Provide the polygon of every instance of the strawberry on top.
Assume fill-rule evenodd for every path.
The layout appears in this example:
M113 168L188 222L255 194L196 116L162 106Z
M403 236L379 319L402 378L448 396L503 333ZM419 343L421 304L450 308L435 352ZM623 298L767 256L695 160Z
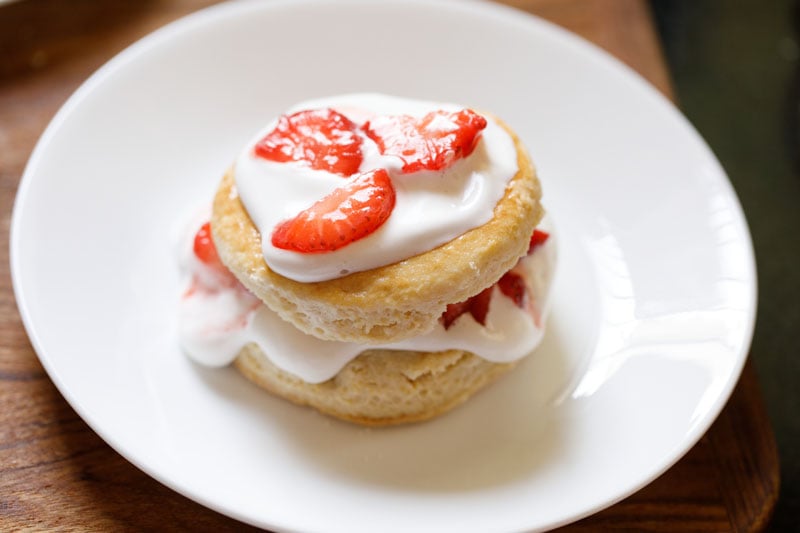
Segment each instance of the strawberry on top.
M352 176L340 187L291 219L279 223L272 235L272 244L278 248L305 253L316 253L334 251L373 232L384 223L391 213L395 203L395 192L387 172L383 169L378 169Z
M382 154L397 156L403 160L403 173L409 173L425 170L437 171L445 169L459 159L469 156L477 144L481 132L487 125L486 119L471 110L466 109L456 112L450 112L441 110L430 112L421 118L405 115L378 116L364 125L364 129L369 137L376 142Z
M300 163L313 169L326 171L349 179L346 183L298 214L278 223L273 230L271 241L276 248L303 253L321 253L334 251L373 233L388 219L395 205L395 192L387 168L360 168L364 160L362 145L371 139L381 154L399 157L403 162L401 173L405 174L426 170L444 170L458 160L472 154L487 123L485 118L470 110L430 112L420 118L407 115L367 115L366 123L357 124L341 113L330 108L304 110L280 117L275 127L255 144L255 156L279 163Z
M255 145L255 152L259 157L278 162L302 162L316 170L323 170L346 177L356 173L359 169L363 158L361 150L361 138L356 134L357 126L345 116L331 109L306 110L280 117L275 128Z

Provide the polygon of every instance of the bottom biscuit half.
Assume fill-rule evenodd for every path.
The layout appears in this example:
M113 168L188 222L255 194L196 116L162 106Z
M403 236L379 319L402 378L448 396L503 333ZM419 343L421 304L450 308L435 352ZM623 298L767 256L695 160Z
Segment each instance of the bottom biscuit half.
M256 344L249 344L242 349L234 363L236 368L249 380L274 394L300 405L310 406L328 415L354 423L370 426L382 426L423 421L445 413L465 401L473 394L513 368L515 363L500 364L489 362L471 353L460 350L432 352L399 351L374 349L365 351L345 366L333 379L317 384L307 383L273 365Z

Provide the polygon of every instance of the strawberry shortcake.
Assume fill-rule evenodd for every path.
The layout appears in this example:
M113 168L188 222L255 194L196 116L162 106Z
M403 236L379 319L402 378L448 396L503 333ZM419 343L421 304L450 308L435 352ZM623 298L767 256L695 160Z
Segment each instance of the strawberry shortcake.
M496 117L459 106L371 94L355 94L304 102L274 120L248 144L225 175L214 198L211 220L197 231L184 264L191 280L182 300L181 339L188 354L198 362L215 366L233 362L248 379L280 396L347 420L373 425L422 420L448 410L509 369L540 342L554 256L550 230L542 223L541 188L529 158L516 134Z

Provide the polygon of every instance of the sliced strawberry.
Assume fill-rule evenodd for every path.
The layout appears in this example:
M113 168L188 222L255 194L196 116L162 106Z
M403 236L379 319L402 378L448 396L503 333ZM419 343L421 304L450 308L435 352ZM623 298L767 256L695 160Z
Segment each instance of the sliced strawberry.
M513 271L509 271L501 277L497 284L501 292L515 303L515 305L522 309L526 309L528 301L527 290L524 280L519 274Z
M343 115L330 108L314 110L307 110L280 117L275 128L255 145L255 154L271 161L282 162L300 161L314 169L327 171L346 177L357 173L363 159L361 148L361 139L357 134L357 125Z
M512 270L503 275L498 282L474 296L462 302L448 305L440 320L446 330L462 315L468 312L472 315L476 322L485 326L494 287L498 287L503 295L511 299L517 307L533 314L535 322L539 325L539 319L535 309L531 306L525 282L521 275Z
M279 223L272 233L271 242L275 247L304 253L318 253L334 251L369 235L379 228L388 218L395 205L395 191L388 174L383 168L350 177L345 184L294 217Z
M486 325L486 318L489 311L489 307L494 286L490 286L482 291L482 292L470 298L470 312L476 322L482 325Z
M527 254L529 255L539 246L545 243L549 237L548 233L538 229L535 229L531 237L529 247Z
M222 263L218 255L211 233L210 222L206 222L201 227L196 234L194 239L193 248L194 253L200 261L216 270L227 270Z
M468 299L464 301L447 305L446 309L441 316L440 319L446 331L462 314L463 314L469 311L470 305L470 300Z
M195 255L199 260L213 271L215 275L216 283L224 287L231 287L238 283L234 275L225 266L220 259L214 242L211 235L210 222L205 222L198 231L195 236L193 244L193 250ZM201 277L195 276L189 291L191 293L195 291L192 287L203 285Z
M377 144L381 154L398 156L404 163L402 170L405 174L424 170L443 170L459 159L470 155L477 144L481 132L487 125L486 119L471 110L465 109L457 112L435 111L419 118L408 115L392 115L376 117L364 125L365 133Z
M465 301L453 304L449 304L440 319L446 331L454 323L456 319L467 312L471 314L475 321L482 325L485 325L489 309L494 284L478 294L469 298Z

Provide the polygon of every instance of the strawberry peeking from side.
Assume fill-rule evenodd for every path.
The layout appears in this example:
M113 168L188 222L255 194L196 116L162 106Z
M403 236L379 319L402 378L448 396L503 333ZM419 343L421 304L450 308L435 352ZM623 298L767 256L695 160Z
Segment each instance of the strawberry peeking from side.
M481 132L487 125L486 119L472 110L465 109L457 112L433 111L420 118L407 115L378 116L364 125L365 134L375 142L382 154L396 156L403 160L402 173L411 173L423 170L437 171L445 169L461 158L469 156L475 148L480 137Z
M248 325L251 315L263 304L258 298L248 291L224 265L220 259L211 234L210 222L205 222L196 233L193 242L193 252L198 261L206 268L198 268L192 265L190 281L182 296L183 302L195 301L199 302L210 301L220 297L226 298L232 292L235 296L235 312L219 321L215 319L210 322L206 321L201 328L195 330L199 335L209 338L215 338L220 335L244 329ZM187 304L194 306L199 304Z
M271 241L276 248L305 253L320 253L334 251L371 234L384 224L393 210L395 204L396 194L388 174L385 169L378 169L352 176L341 186L294 217L279 223L272 232Z
M492 285L478 294L469 298L464 301L452 304L448 304L445 311L440 318L442 324L446 330L462 315L469 312L475 320L481 325L485 325L489 309L490 302L494 285Z
M482 325L485 325L493 290L493 286L491 286L469 299L470 305L470 313L477 322Z
M538 229L535 229L531 237L528 250L526 255L531 255L535 250L537 248L545 243L549 237L549 233Z
M470 299L460 302L448 304L445 310L441 316L440 320L445 330L449 329L454 322L462 315L468 312L470 307Z
M326 171L346 177L353 175L358 171L363 159L361 148L361 138L357 135L358 126L345 116L329 108L324 109L306 110L289 115L284 115L279 118L276 127L255 145L255 155L276 162L303 162L313 169Z
M462 315L469 312L478 324L485 326L490 304L492 292L495 286L500 290L501 294L508 298L519 308L533 316L535 324L540 325L540 316L529 296L527 286L522 275L513 269L504 275L494 284L480 293L462 302L448 305L440 320L446 331ZM548 240L550 234L536 228L531 237L527 255L531 254Z
M445 329L449 329L460 316L468 312L478 324L485 326L493 291L496 286L503 295L511 299L516 306L527 311L529 307L529 299L524 279L517 273L512 270L508 272L496 283L485 289L480 293L464 301L448 305L439 319Z
M516 306L522 309L526 309L528 297L526 285L522 276L512 270L503 275L497 284L502 294L506 296L513 301Z
M201 262L218 272L223 272L227 273L228 271L219 258L211 233L210 222L206 222L201 227L196 234L193 243L193 251L195 255Z
M236 286L238 282L235 277L222 262L219 256L211 234L210 222L206 222L200 228L195 235L193 242L193 252L197 259L209 269L215 281L209 285L208 278L202 283L196 274L186 296L191 294L203 286L206 291L213 291L220 287L231 287Z

